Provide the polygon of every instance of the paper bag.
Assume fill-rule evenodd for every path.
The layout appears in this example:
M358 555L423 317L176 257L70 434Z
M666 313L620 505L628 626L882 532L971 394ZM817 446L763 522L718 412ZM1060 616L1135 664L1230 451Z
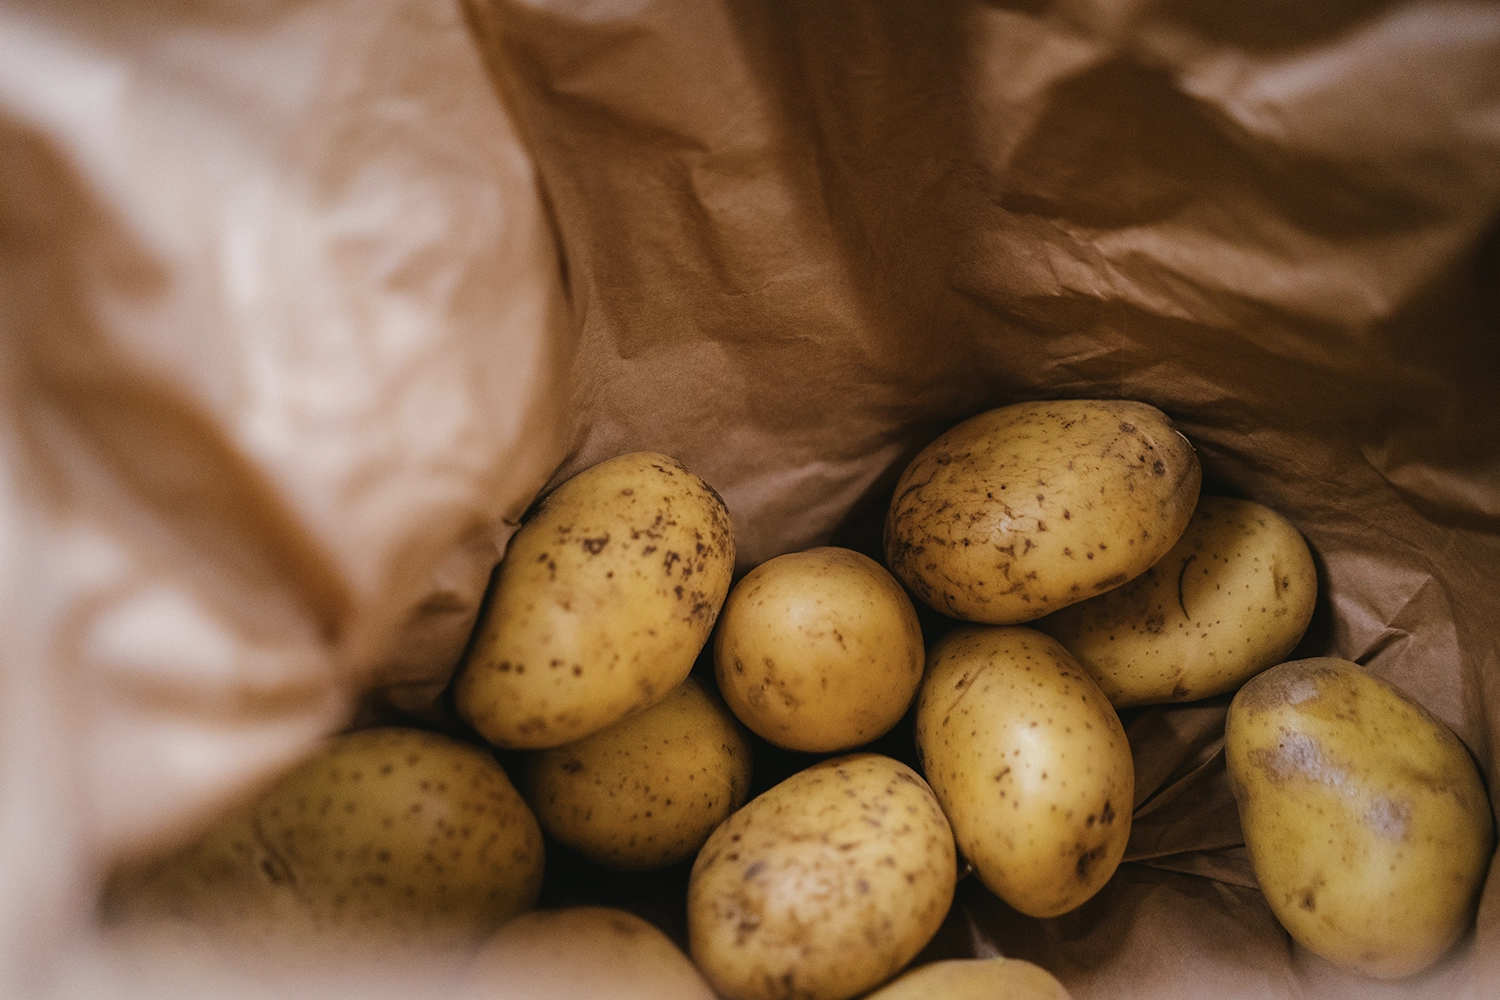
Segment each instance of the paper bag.
M309 2L242 6L9 4L0 15L0 271L10 404L3 427L6 654L2 991L109 989L118 969L89 958L91 903L106 864L186 833L375 696L420 712L451 671L490 569L519 514L544 485L627 449L670 451L720 489L734 517L742 566L826 540L877 552L880 516L904 461L946 426L985 408L1034 397L1124 397L1161 406L1199 448L1209 491L1247 496L1283 512L1306 534L1320 566L1321 608L1297 655L1345 655L1392 681L1453 727L1493 783L1500 707L1500 601L1489 578L1500 561L1500 411L1491 403L1500 354L1500 8L1477 2L1202 5L1162 2L772 4L747 0ZM967 879L930 955L1004 953L1040 961L1081 997L1489 995L1500 982L1499 891L1491 877L1473 934L1434 972L1387 986L1339 973L1288 943L1253 885L1222 772L1222 700L1128 715L1140 786L1128 861L1099 898L1055 921L1026 920Z

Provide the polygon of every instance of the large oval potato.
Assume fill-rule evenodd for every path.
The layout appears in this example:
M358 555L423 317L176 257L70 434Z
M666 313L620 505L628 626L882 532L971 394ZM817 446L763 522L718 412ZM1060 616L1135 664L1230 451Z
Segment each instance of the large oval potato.
M991 958L955 959L934 962L906 972L889 984L868 995L864 1000L1070 1000L1070 995L1058 980L1043 968L1024 960L995 957Z
M921 631L914 607L899 583L874 560L846 548L824 547L775 557L755 568L734 587L727 601L715 635L714 660L720 690L734 714L759 736L780 747L805 752L846 751L875 739L894 727L905 713L920 681L925 657Z
M887 563L916 596L940 612L974 622L1004 625L1025 622L1108 590L1143 572L1171 548L1187 523L1197 500L1202 475L1195 451L1161 411L1146 404L1128 401L1067 400L1016 404L980 414L952 428L918 454L899 479L884 528Z
M1352 661L1316 658L1283 663L1253 678L1235 696L1226 719L1226 764L1252 866L1271 909L1295 941L1343 969L1379 978L1400 978L1432 965L1463 934L1473 917L1494 841L1490 807L1478 771L1465 747L1439 720Z
M703 480L666 455L634 452L593 466L556 488L512 539L454 687L458 712L493 745L524 750L571 743L661 699L686 677L708 637L729 588L735 558L730 522L722 500Z
M716 1000L711 989L686 956L654 925L627 911L596 905L530 912L509 922L487 941L471 966L466 985L456 1000L582 1000L587 997L614 1000Z
M953 630L933 645L917 703L916 739L927 778L952 825L960 849L988 889L1025 915L1048 918L1072 910L1093 896L1116 870L1128 841L1134 790L1133 760L1117 714L1092 679L1059 643L1042 633L1024 627L972 626Z
M939 928L951 902L956 879L954 845L949 825L926 783L908 767L888 757L867 753L829 759L795 774L737 811L708 839L694 864L687 892L690 953L716 991L732 1000L843 1000L876 986L911 960Z
M727 709L691 676L660 703L571 744L527 754L521 785L544 831L606 868L641 871L665 867L693 856L717 825L744 803L749 789L752 761L748 739Z
M1060 610L1038 621L1034 626L1060 640L1094 678L1116 708L1201 699L1234 690L1249 677L1285 659L1305 632L1315 608L1317 589L1316 570L1306 542L1290 521L1258 503L1226 497L1203 496L1176 546L1141 575L1111 591Z
M224 819L195 844L117 886L110 907L123 918L179 920L233 943L296 946L319 942L377 948L400 943L436 948L473 946L511 917L533 907L540 891L544 859L542 834L531 812L493 757L483 749L439 735L403 728L381 728L340 735L258 797Z

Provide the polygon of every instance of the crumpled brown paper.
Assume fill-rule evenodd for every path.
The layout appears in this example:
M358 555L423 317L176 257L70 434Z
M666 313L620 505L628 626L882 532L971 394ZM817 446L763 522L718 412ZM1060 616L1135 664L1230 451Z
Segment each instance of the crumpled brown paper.
M744 565L829 538L874 552L883 505L904 461L944 427L982 409L1029 397L1127 397L1160 405L1198 446L1208 486L1282 510L1313 544L1324 595L1300 654L1345 655L1398 684L1456 729L1494 784L1500 727L1500 412L1491 403L1500 352L1500 8L1482 1L1188 4L1169 0L773 4L748 0L383 0L377 4L308 0L241 7L11 3L0 9L0 319L7 355L2 589L10 623L0 764L6 852L0 922L3 975L83 995L113 980L76 940L99 863L180 831L343 719L354 696L379 687L416 706L447 676L494 554L537 487L626 449L668 450L710 480L730 503ZM967 879L930 955L1011 953L1051 967L1078 996L1487 996L1500 986L1500 873L1492 873L1474 936L1433 973L1385 987L1338 973L1288 943L1253 886L1222 772L1222 701L1128 714L1141 780L1128 864L1094 902L1051 922L1020 918ZM640 906L669 913L678 888L669 877Z
M562 384L573 338L533 172L456 6L424 0L258 4L8 3L0 7L0 326L5 406L0 422L0 590L6 636L0 692L0 997L134 995L93 951L88 930L104 865L179 837L346 722L359 692L381 684L406 695L439 689L466 639L486 579L516 520L562 456Z

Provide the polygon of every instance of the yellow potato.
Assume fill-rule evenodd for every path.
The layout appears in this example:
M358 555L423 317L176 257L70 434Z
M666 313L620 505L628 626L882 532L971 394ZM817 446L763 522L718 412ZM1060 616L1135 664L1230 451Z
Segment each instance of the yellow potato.
M471 968L466 986L455 1000L499 1000L504 997L531 1000L578 1000L591 997L610 1000L715 1000L714 993L686 956L655 926L628 911L596 906L584 906L528 913L506 924L484 945Z
M446 737L410 729L384 727L332 738L319 752L211 830L202 840L121 886L113 908L127 917L179 919L239 943L303 944L314 939L345 945L421 944L426 947L471 947L511 917L532 907L540 891L544 859L541 831L523 800L488 751Z
M868 995L864 1000L1070 1000L1069 994L1058 980L1041 967L1022 960L995 957L979 959L957 959L934 962L909 971L884 987Z
M756 798L716 829L693 865L687 894L690 953L714 989L731 1000L844 1000L879 984L911 960L939 928L952 899L957 872L951 830L929 788L914 771L891 758L867 753L834 758L808 767Z
M552 747L577 740L658 701L684 679L706 641L729 587L735 559L730 522L722 501L709 485L671 458L654 453L633 453L603 462L575 476L553 492L512 539L454 688L458 712L495 746L524 749Z
M1439 720L1355 663L1333 658L1316 658L1283 663L1251 679L1234 698L1226 721L1226 764L1252 866L1269 906L1294 940L1339 967L1376 978L1400 978L1430 966L1450 948L1472 922L1494 841L1490 806L1478 771L1465 747Z
M917 597L942 613L974 622L1006 624L1025 622L1108 590L1143 572L1171 548L1189 520L1198 496L1201 476L1197 454L1161 411L1146 404L1127 401L1070 400L1016 404L980 414L949 430L919 453L899 479L885 525L886 563Z
M922 675L924 652L919 622L909 598L893 577L875 561L847 549L827 547L780 556L758 566L735 586L727 601L715 637L714 659L719 687L731 709L751 730L777 746L810 753L849 750L883 735L904 716Z
M1062 646L1045 634L1024 627L968 626L950 632L932 647L917 704L916 737L927 778L951 823L960 849L988 888L1016 909L1034 917L1050 917L1072 910L1093 896L1110 878L1122 858L1129 835L1134 786L1133 759L1119 718L1095 683Z
M691 857L720 822L743 804L749 789L752 761L748 741L734 717L691 676L662 702L570 745L527 754L522 785L544 831L602 866L619 870L647 870L664 867Z
M1203 496L1179 541L1159 562L1125 585L1040 619L1035 626L1058 639L1086 668L1116 707L1196 700L1231 691L1253 675L1286 659L1308 626L1316 601L1317 583L1314 563L1305 541L1289 521L1260 504L1226 497Z

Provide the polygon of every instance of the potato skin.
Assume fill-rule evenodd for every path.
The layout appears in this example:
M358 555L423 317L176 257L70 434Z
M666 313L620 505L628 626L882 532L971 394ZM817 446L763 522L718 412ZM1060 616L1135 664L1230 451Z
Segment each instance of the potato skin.
M975 416L944 433L917 455L899 479L885 525L885 551L890 569L920 599L942 613L973 622L997 624L1023 623L1113 588L1144 571L1171 548L1186 525L1198 497L1202 473L1195 451L1161 411L1144 403L1111 399L1019 403Z
M1070 995L1058 980L1041 967L1023 960L994 957L990 958L956 959L934 962L906 972L886 986L868 995L864 1000L1070 1000Z
M665 867L692 857L717 825L744 803L751 782L752 756L747 736L724 705L691 676L661 702L572 744L527 754L523 767L522 788L544 831L601 866L617 870L642 871Z
M663 932L645 920L627 911L601 906L579 906L555 910L533 911L512 920L487 941L472 964L467 984L456 1000L496 1000L507 997L529 1000L577 1000L588 996L616 1000L715 1000L714 994L690 961Z
M969 626L952 630L933 646L917 703L916 738L926 776L952 825L959 848L988 888L1017 910L1036 918L1069 912L1093 896L1115 872L1128 842L1134 791L1133 761L1122 724L1096 684L1059 643L1044 634L1025 627Z
M632 453L593 466L556 488L512 539L454 687L458 713L494 746L534 750L569 743L660 700L685 678L708 637L728 590L735 559L729 516L720 497L704 481L671 458L655 453Z
M1343 969L1377 978L1395 979L1416 973L1440 959L1472 922L1494 842L1491 811L1480 776L1466 748L1437 718L1353 662L1332 658L1314 658L1280 664L1250 680L1233 699L1226 722L1226 763L1252 865L1270 908L1295 941Z
M950 827L925 781L902 763L878 754L863 753L828 759L797 773L750 802L715 831L695 861L687 890L690 953L716 991L731 1000L844 1000L879 984L909 962L937 931L951 903L957 875Z
M925 658L922 635L914 607L899 583L874 560L845 548L825 547L776 557L755 568L732 589L715 634L714 657L719 688L732 711L753 731L778 747L805 752L837 752L863 745L889 731L904 715L919 684Z
M1068 607L1039 620L1034 626L1060 640L1089 672L1116 708L1196 700L1232 691L1252 675L1283 661L1298 643L1312 618L1317 596L1317 574L1308 546L1291 522L1260 504L1228 497L1202 496L1190 522L1175 546L1145 573L1106 593Z
M492 755L475 746L419 730L391 727L340 735L254 800L225 818L200 840L124 886L114 906L123 917L178 920L237 944L370 946L472 947L510 918L533 907L540 891L544 862L543 840L537 822Z

